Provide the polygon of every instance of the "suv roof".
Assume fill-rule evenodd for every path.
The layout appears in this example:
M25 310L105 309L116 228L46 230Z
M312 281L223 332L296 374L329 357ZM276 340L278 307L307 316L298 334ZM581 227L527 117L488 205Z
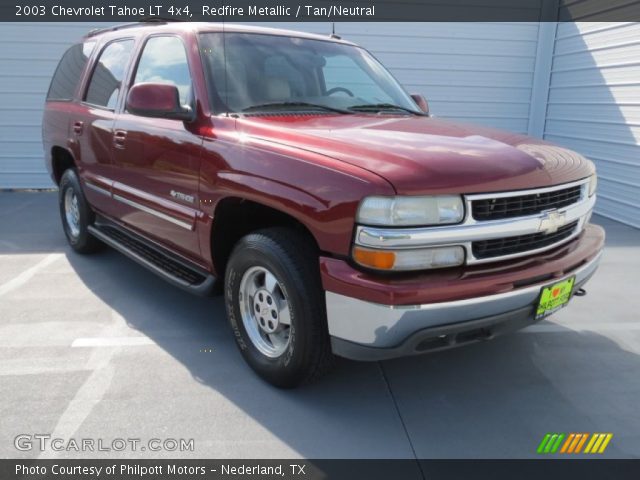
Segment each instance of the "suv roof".
M91 38L121 31L126 29L127 33L138 34L152 29L155 32L223 32L235 32L252 33L313 39L353 45L353 43L341 39L336 36L313 34L299 31L233 24L206 22L186 22L160 18L161 17L149 17L138 22L122 24L90 31L84 38Z

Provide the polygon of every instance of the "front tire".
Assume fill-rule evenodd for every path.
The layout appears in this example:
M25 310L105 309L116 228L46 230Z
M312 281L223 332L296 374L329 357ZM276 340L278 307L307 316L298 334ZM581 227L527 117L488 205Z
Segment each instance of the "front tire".
M292 229L272 228L252 233L241 239L234 248L227 265L225 279L225 301L229 320L238 346L245 360L263 379L278 387L291 388L314 381L325 373L333 363L327 328L324 294L320 281L316 250L308 238Z
M67 238L69 244L76 252L84 254L96 252L102 245L99 240L91 235L88 230L88 226L94 222L95 216L85 197L81 188L79 179L75 169L70 168L65 171L61 178L59 186L59 206L63 229Z

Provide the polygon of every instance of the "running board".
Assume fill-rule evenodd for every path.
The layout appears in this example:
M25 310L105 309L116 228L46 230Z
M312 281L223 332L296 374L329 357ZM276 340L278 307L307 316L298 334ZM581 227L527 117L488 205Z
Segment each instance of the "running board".
M185 260L181 259L158 246L150 245L137 235L111 224L97 223L88 227L90 233L101 241L145 267L172 284L197 295L204 296L211 295L215 287L216 277Z

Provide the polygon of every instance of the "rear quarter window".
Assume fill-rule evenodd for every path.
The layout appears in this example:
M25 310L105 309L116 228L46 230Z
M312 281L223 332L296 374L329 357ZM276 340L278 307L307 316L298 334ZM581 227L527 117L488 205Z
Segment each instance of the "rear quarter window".
M133 51L134 41L131 39L115 40L108 44L101 52L94 69L89 84L84 100L87 103L113 110L115 109L117 100L128 65Z
M47 101L69 101L73 98L77 85L86 66L89 58L97 42L91 41L80 44L77 44L68 49L62 57L55 71L47 95Z

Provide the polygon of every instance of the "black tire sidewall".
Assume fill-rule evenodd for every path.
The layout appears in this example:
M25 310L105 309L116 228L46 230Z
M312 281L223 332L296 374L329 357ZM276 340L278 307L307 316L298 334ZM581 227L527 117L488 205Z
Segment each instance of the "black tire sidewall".
M286 267L287 259L281 258L281 253L268 241L257 242L250 238L241 240L236 250L242 253L232 256L227 266L225 280L225 301L229 320L237 344L244 358L257 373L274 385L282 387L296 386L305 375L305 370L308 365L311 343L314 338L311 331L314 313L314 308L318 308L317 302L313 302L318 292L308 292L308 287L315 288L317 285L307 286L304 279L296 271ZM264 267L275 275L288 301L291 320L289 345L283 354L275 358L270 358L263 354L253 345L244 326L240 310L239 291L242 277L248 269L256 266Z
M71 247L79 251L86 249L91 242L92 238L88 230L88 226L93 222L94 216L93 212L89 206L83 193L77 173L74 169L67 169L64 173L60 181L59 188L59 208L64 232ZM78 236L73 236L68 225L65 212L65 195L68 189L72 189L78 199L79 219L79 232Z

